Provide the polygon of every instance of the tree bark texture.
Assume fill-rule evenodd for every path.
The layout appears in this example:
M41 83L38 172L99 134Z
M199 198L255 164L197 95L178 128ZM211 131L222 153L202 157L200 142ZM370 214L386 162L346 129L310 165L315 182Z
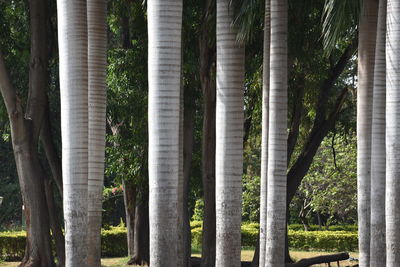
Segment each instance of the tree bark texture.
M363 1L359 27L358 58L358 79L357 102L357 176L358 198L358 221L359 243L359 263L360 267L364 267L369 266L370 258L370 210L371 203L370 199L371 195L371 136L372 114L372 94L374 71L374 66L378 7L378 1L374 0Z
M179 155L179 128L180 104L181 48L182 16L182 0L152 0L147 3L148 25L148 59L149 101L148 110L149 132L149 188L150 234L150 247L151 263L152 267L177 266L178 203Z
M200 80L203 96L203 120L202 143L202 181L204 205L203 231L202 234L202 248L201 267L211 267L215 266L216 245L215 202L215 146L216 148L215 133L216 91L216 84L213 78L215 69L215 62L216 48L210 44L208 36L211 32L209 18L216 9L212 0L206 0L204 5L199 43L200 53Z
M386 58L385 54L386 26L386 16L387 0L381 0L379 3L378 25L375 54L374 81L373 91L372 122L371 145L371 208L370 259L370 266L385 267L386 263L385 220L385 210L386 160L385 134L386 82Z
M242 194L243 154L244 92L244 48L239 45L236 40L237 29L232 25L233 17L233 8L230 4L230 0L217 0L217 41L216 45L217 49L217 64L216 73L217 77L216 104L216 185L215 189L216 195L216 267L240 267L241 259L241 216Z
M106 123L106 71L107 57L106 53L107 47L107 28L106 24L107 10L107 0L87 0L88 53L88 155L88 265L93 267L100 266L101 262L101 233L102 211L102 198L104 175L105 145Z
M87 256L88 252L88 51L87 18L87 0L57 0L58 33L59 51L60 94L61 98L61 125L62 147L63 196L65 231L66 266L88 266Z
M125 208L126 220L127 235L128 251L128 255L131 259L134 255L134 253L135 245L134 247L135 233L135 225L136 217L135 219L136 207L136 199L137 191L136 187L133 182L124 180L122 181L123 185L123 192Z
M387 23L386 56L387 60L386 67L386 86L387 90L386 99L386 255L386 266L391 267L400 266L400 181L400 152L399 142L400 138L400 108L399 104L400 100L400 7L400 1L388 0L387 11Z
M266 249L267 203L268 168L268 145L269 123L269 96L270 74L270 36L271 32L270 23L270 11L270 0L265 0L265 7L264 30L263 66L262 110L262 129L261 152L261 170L260 193L260 219L259 242L259 266L265 267Z
M285 256L286 211L287 161L287 18L287 0L271 0L271 38L270 61L269 123L268 144L268 157L267 208L267 222L266 253L265 266L284 266Z

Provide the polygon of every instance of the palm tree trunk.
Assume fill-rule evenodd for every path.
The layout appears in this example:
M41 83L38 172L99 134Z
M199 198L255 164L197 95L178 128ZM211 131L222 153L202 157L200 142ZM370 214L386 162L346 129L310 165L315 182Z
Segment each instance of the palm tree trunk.
M270 0L266 0L265 3L264 34L263 71L262 114L262 128L261 161L261 170L260 193L260 226L259 249L259 266L265 267L266 247L266 234L267 212L267 189L268 179L267 175L268 169L268 149L269 105L269 91L270 69Z
M216 266L221 267L231 267L240 266L241 262L241 204L242 184L241 180L243 172L243 134L244 112L243 108L244 104L243 96L244 70L244 48L239 45L236 40L236 36L237 30L232 26L233 16L233 7L229 4L231 0L217 0L217 85L216 108Z
M88 247L87 243L88 207L88 71L87 21L87 6L85 0L57 0L58 29L60 77L61 115L62 155L63 186L64 192L63 197L65 226L66 258L66 266L87 266L87 255Z
M203 97L203 118L202 141L202 164L201 168L204 205L204 212L202 238L201 261L201 267L211 267L215 266L216 245L215 192L215 148L216 144L215 135L216 90L215 75L215 45L210 45L209 39L210 29L210 18L215 11L215 2L211 0L204 1L203 14L199 39L199 47L200 53L199 64L200 80ZM213 34L216 33L214 28Z
M270 84L268 148L268 157L267 208L267 220L266 255L265 266L284 266L285 256L286 211L286 189L287 179L286 175L287 165L287 24L287 0L271 0L271 38L270 61Z
M89 266L100 266L101 262L101 242L100 238L102 215L102 197L104 174L105 141L106 123L106 53L107 39L106 24L107 4L105 0L87 0L88 38L88 98L89 138L88 143L89 147L88 156L89 158L88 165L88 262Z
M372 94L374 71L374 67L378 5L376 0L364 0L362 8L359 27L358 68L358 80L357 103L357 176L358 198L358 215L359 247L360 259L359 263L361 267L369 266L370 256L370 214L371 178L370 174L371 168L371 135L372 113Z
M371 226L370 249L370 266L382 267L386 266L385 219L385 183L386 177L385 173L386 169L385 131L386 73L385 41L386 37L386 16L387 0L381 0L379 3L379 9L377 35L376 43L374 75L372 123L371 152Z
M182 5L182 0L151 0L147 2L148 26L148 56L149 101L148 110L149 132L149 186L150 194L149 198L150 224L150 246L151 266L155 267L170 266L177 266L177 232L178 223L177 219L179 163L179 133L180 99L181 53Z
M386 65L386 70L387 74L386 79L387 92L386 99L386 188L386 247L387 249L386 266L391 267L400 266L400 193L400 160L399 156L400 124L400 105L399 107L400 97L399 91L400 83L400 1L396 0L388 0L387 11L387 25L386 54L387 58Z

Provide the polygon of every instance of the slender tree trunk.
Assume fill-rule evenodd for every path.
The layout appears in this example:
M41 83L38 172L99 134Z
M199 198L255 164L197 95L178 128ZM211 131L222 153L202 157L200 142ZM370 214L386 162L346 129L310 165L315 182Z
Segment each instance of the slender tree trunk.
M386 67L386 84L387 88L386 101L386 252L387 256L386 261L386 266L391 267L400 266L400 181L400 160L399 156L400 124L400 105L399 107L400 97L399 91L400 83L400 1L388 0L387 13L386 58L387 56Z
M270 74L269 129L268 140L268 152L267 217L266 257L265 266L284 266L285 258L286 209L287 165L287 27L288 13L287 0L271 0L271 29Z
M216 145L215 136L216 88L215 80L212 77L215 70L215 46L211 46L208 37L210 33L209 24L209 18L215 10L215 3L211 0L206 0L204 5L201 29L199 41L200 55L200 80L203 96L203 119L202 142L202 181L204 205L204 212L202 238L202 248L201 267L211 267L215 266L216 247L215 239L216 241L215 194L215 149Z
M236 40L236 36L237 30L232 26L233 16L233 8L230 4L230 0L217 0L217 85L216 108L216 217L216 266L221 267L236 267L241 265L241 215L242 193L243 155L243 134L244 112L243 108L244 104L243 96L244 80L244 48L239 45Z
M56 206L54 202L53 185L52 181L48 176L44 182L46 198L49 215L49 222L51 230L52 235L54 240L57 258L57 266L65 266L65 241L61 226L58 217Z
M188 207L189 199L189 185L191 172L194 134L195 98L192 91L192 88L187 87L185 90L184 103L185 101L184 116L183 139L183 215L183 245L184 253L183 253L185 261L184 262L184 266L190 266L191 250L191 232L190 228L189 205Z
M87 6L85 0L57 0L58 31L60 76L61 111L62 159L63 183L64 192L63 196L65 227L66 266L88 266L87 256L88 252L88 156L88 71Z
M371 169L371 135L372 113L372 94L374 71L374 66L378 5L376 0L365 0L363 3L360 20L359 31L358 66L358 80L357 103L357 174L358 196L358 222L360 267L364 267L369 266L370 258L370 215L371 177L370 173Z
M177 266L177 259L178 203L179 155L179 129L181 58L182 1L183 0L152 0L147 3L148 25L148 52L149 106L148 110L149 132L149 188L150 196L149 200L150 220L150 247L151 263L152 267Z
M136 197L137 193L136 186L131 182L123 179L122 184L123 182L123 190L124 200L126 219L127 236L128 250L128 255L131 259L134 255L134 253L135 245L134 247L135 233L135 221Z
M385 221L385 189L386 177L385 173L386 169L385 129L386 78L386 59L385 55L386 25L386 16L387 0L380 0L379 5L379 12L375 56L373 99L371 149L371 227L370 250L370 266L379 267L386 267Z
M266 0L265 3L264 35L263 62L263 71L262 114L262 124L261 165L260 198L260 219L259 254L259 266L263 267L265 266L266 250L266 242L267 204L267 193L268 175L267 177L268 169L268 137L269 129L268 131L269 123L269 92L270 70L270 17L270 0Z
M100 266L101 262L101 233L102 211L102 198L104 174L105 141L106 125L106 67L107 61L106 57L107 43L107 28L106 24L107 8L107 4L106 0L87 0L87 7L88 35L88 113L89 122L88 143L89 148L88 155L88 221L89 225L88 232L88 265L93 267Z
M140 201L136 207L135 222L135 226L134 251L134 255L132 259L127 264L136 264L140 265L145 264L149 265L149 207L147 197L143 192L141 192L142 196Z

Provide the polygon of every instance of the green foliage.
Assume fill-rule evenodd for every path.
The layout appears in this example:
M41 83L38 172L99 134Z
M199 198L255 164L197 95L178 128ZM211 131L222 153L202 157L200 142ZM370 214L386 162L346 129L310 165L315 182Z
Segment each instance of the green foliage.
M358 228L357 225L331 225L333 226L329 226L329 228L325 230L328 231L342 231L353 232L357 232ZM293 231L304 231L304 225L300 224L290 224L288 228ZM308 231L320 231L320 227L317 225L309 225L308 227Z
M310 211L309 216L314 213L319 213L325 216L328 220L326 224L332 224L355 223L357 218L357 203L356 194L357 190L356 171L356 137L354 133L350 135L330 135L322 142L321 146L316 155L313 163L308 173L303 180L295 197L290 207L298 209L301 205Z
M204 217L204 203L203 199L197 199L195 203L195 206L192 218L191 219L195 221L202 221Z
M25 248L26 233L24 231L20 231L18 232L0 232L0 258L4 259L5 260L18 260L22 258L24 254Z
M294 249L309 250L344 251L357 251L358 239L356 226L343 226L331 227L331 231L317 231L314 229L318 226L310 226L316 231L312 231L306 232L301 230L301 225L291 225L289 228L289 246ZM101 233L101 249L103 257L122 257L127 255L127 244L126 229L122 224L116 227L111 227L106 230L103 229ZM17 232L4 232L0 233L0 258L7 260L20 260L24 254L26 232L21 231ZM259 224L255 223L247 223L242 225L241 230L242 247L254 247L257 241ZM192 221L191 225L192 247L201 247L202 237L202 221ZM341 231L341 229L352 230L350 231ZM292 229L300 229L295 231Z
M288 235L289 243L289 247L291 248L303 250L314 250L337 251L356 251L358 248L358 237L357 232L333 231L312 231L308 232L304 231L289 231Z
M245 221L255 222L259 222L259 217L260 197L260 176L254 176L252 177L248 175L244 175L243 178L242 209L242 220Z

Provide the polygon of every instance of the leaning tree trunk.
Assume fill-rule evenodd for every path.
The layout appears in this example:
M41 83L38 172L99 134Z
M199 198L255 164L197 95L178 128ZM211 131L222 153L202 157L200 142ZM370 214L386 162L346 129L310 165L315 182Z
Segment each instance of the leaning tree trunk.
M216 245L215 241L216 237L215 212L215 145L216 147L215 137L216 86L213 73L215 70L215 46L211 46L209 41L210 27L209 18L215 10L214 6L215 2L211 0L206 0L204 4L199 40L199 48L200 52L199 65L200 80L203 97L203 118L202 141L202 164L201 168L204 205L204 212L202 237L201 264L202 267L211 267L215 266Z
M122 180L123 186L123 191L125 210L126 221L127 235L128 255L131 259L134 255L134 251L135 245L134 247L135 233L135 220L136 198L137 192L136 187L133 181L128 181L124 179Z
M386 16L387 0L380 0L375 56L373 99L371 146L371 224L370 253L370 266L379 267L386 267L385 218L385 183L386 177L385 173L386 169L385 128L386 76L386 59L385 55L386 25Z
M287 166L287 24L287 0L271 0L271 22L270 67L269 119L268 150L267 215L267 222L266 253L265 266L284 266L285 258L286 209L286 194L287 178L286 174Z
M262 129L261 152L261 165L260 198L260 219L259 254L259 266L265 267L266 247L266 238L267 208L267 190L268 178L267 174L268 170L268 149L269 105L270 60L270 0L266 0L265 3L264 35L263 62L263 74L262 109Z
M58 31L60 78L61 116L62 156L63 187L64 191L63 196L65 231L66 266L87 266L88 242L88 170L88 76L87 15L86 0L57 0Z
M88 35L88 114L89 121L88 128L88 231L88 266L100 266L101 262L101 238L102 206L102 197L104 174L105 141L106 125L106 67L107 61L106 57L107 43L106 21L107 9L107 5L106 0L87 0L87 7Z
M236 40L236 36L237 30L232 26L233 16L233 8L230 4L230 0L217 0L217 85L216 108L216 201L216 266L221 267L231 267L240 266L241 262L241 216L243 160L243 132L244 112L243 108L244 104L243 96L244 78L244 48L239 45Z
M149 186L150 234L150 244L151 266L177 266L177 230L178 225L177 216L178 198L179 150L179 129L180 95L181 55L182 5L182 0L151 0L147 2L148 26L148 56L149 101L148 110L149 132Z
M400 181L400 159L399 155L400 125L400 90L399 92L400 84L400 1L396 0L388 0L387 13L387 33L386 54L387 58L386 65L386 70L387 74L386 79L387 92L386 99L386 188L386 231L387 265L385 266L391 267L400 266Z
M359 263L361 267L369 266L370 256L370 212L371 178L370 174L371 168L371 135L372 113L372 94L374 71L374 66L378 5L376 0L364 0L362 8L359 27L358 58L358 80L357 103L357 176L358 198L358 217L359 247L360 259Z

